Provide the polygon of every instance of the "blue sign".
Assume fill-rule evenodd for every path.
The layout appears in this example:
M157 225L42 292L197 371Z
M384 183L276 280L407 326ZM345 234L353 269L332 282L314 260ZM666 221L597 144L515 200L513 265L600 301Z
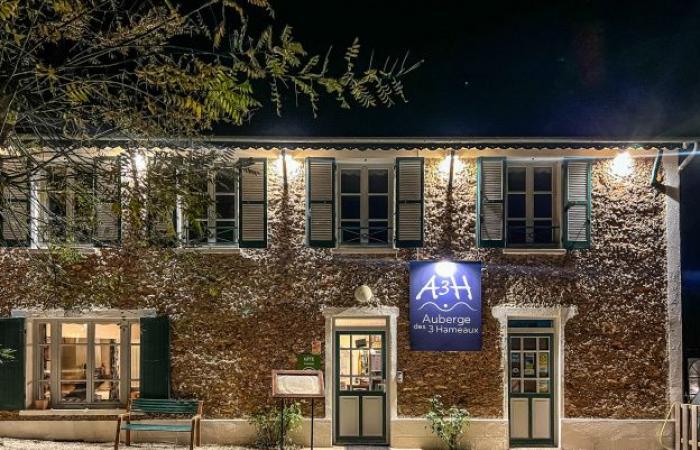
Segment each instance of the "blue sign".
M410 334L412 350L427 351L480 351L482 347L481 322L481 262L425 261L412 261L410 265Z

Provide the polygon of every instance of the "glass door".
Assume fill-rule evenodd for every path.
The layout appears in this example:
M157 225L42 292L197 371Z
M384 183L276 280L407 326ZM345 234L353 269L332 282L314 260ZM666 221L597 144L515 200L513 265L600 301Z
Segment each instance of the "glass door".
M509 421L511 446L531 446L535 445L548 446L553 445L553 415L554 409L552 375L552 335L536 334L511 335L508 339L509 363Z
M337 331L335 335L335 351L336 411L334 419L337 443L386 443L386 376L385 333L381 331Z

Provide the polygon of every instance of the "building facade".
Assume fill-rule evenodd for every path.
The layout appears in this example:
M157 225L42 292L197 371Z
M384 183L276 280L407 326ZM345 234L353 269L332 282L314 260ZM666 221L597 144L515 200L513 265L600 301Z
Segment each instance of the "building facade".
M294 368L296 358L320 341L326 396L317 409L315 445L388 444L394 447L436 446L423 418L432 395L467 409L473 418L466 437L473 449L524 447L660 449L655 436L671 403L681 399L680 308L677 145L658 143L628 147L613 143L573 143L519 142L406 145L333 142L295 147L224 144L225 150L236 157L205 176L199 193L207 199L207 208L188 215L177 200L170 221L152 225L175 238L162 245L126 245L127 223L121 187L100 195L94 222L79 222L80 200L71 197L72 180L51 191L51 182L29 177L28 195L6 191L2 232L6 247L0 251L0 346L16 349L16 360L0 365L1 436L97 440L113 440L114 421L108 419L133 396L204 399L204 441L246 444L253 438L245 416L274 401L271 397L271 370ZM479 346L471 351L418 351L412 333L410 291L413 261L479 262L480 294L469 298L480 306ZM68 245L45 244L41 214L56 215L65 230L78 230ZM89 181L87 185L134 183L121 171L121 177ZM454 333L449 322L435 324L439 332ZM137 165L149 171L148 149ZM123 154L122 148L107 148L110 157ZM298 439L308 441L308 420ZM77 424L93 419L91 430ZM58 419L67 426L51 426Z

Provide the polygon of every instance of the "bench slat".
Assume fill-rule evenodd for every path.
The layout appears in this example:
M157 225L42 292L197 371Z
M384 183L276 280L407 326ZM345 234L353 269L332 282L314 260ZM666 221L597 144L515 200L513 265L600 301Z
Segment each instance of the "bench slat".
M121 430L146 431L158 431L181 432L190 432L192 429L191 425L178 425L156 424L149 424L132 423L128 424L122 424Z
M199 409L199 401L195 400L156 399L143 399L139 398L132 401L131 406L131 411L136 412L174 414L196 414Z

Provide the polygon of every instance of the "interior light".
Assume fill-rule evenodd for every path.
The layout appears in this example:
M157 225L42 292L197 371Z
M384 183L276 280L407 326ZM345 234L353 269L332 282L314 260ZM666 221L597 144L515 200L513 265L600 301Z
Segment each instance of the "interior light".
M612 174L621 177L626 177L632 174L634 170L634 160L628 151L620 153L612 160L611 166L611 170Z
M435 273L443 278L449 278L453 276L456 271L456 263L449 261L441 261L435 264Z

